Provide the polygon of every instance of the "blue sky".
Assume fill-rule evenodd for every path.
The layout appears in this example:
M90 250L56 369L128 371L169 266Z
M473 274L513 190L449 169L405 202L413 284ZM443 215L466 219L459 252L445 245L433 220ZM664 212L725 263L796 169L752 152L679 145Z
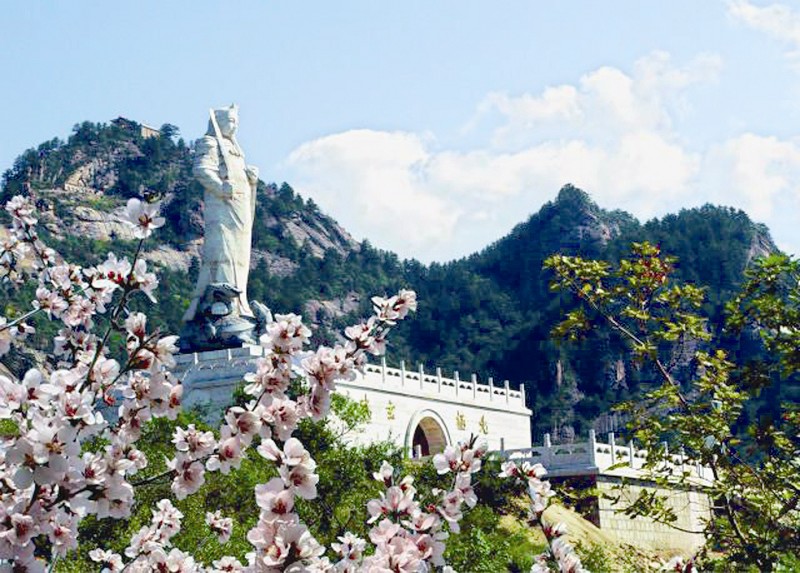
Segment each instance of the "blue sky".
M173 122L189 140L204 133L208 107L237 102L241 107L240 139L250 162L260 167L264 180L287 181L342 223L353 235L406 257L441 261L469 254L507 233L570 182L585 188L602 207L626 209L642 219L709 202L743 208L757 221L769 224L778 245L800 254L800 3L780 5L759 0L675 1L616 0L607 2L251 2L21 3L5 7L0 44L4 129L0 142L0 171L9 167L19 152L54 136L67 137L73 124L83 120L108 121L120 115L156 126Z

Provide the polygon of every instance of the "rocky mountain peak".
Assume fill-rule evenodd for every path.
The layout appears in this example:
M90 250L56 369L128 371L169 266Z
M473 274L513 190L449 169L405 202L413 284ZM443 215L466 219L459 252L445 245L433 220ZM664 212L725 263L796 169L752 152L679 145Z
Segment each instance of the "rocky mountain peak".
M587 193L571 184L566 184L560 190L551 207L555 212L554 217L558 220L562 234L561 239L562 247L569 248L575 248L588 245L603 246L620 233L619 224L596 204Z
M599 209L597 205L592 201L588 193L573 185L568 183L563 186L559 191L555 200L555 204L562 208L576 208L582 211L591 210L595 211Z

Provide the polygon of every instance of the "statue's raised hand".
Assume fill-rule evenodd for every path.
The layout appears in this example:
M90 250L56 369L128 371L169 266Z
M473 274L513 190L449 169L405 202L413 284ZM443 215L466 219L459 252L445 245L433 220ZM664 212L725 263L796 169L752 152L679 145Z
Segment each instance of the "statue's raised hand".
M256 166L248 165L246 168L246 173L248 181L252 187L257 184L259 175L259 171Z

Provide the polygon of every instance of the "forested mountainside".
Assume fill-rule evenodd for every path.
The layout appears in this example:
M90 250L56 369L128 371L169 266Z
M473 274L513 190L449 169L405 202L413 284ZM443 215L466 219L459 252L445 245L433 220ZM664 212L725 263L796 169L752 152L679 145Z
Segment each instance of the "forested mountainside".
M642 223L625 212L601 210L585 192L567 184L556 197L499 241L472 256L450 263L425 265L373 248L367 241L357 242L309 199L302 199L289 185L259 182L249 295L268 304L276 312L299 312L319 327L318 341L332 341L338 328L367 312L370 296L408 287L418 291L420 306L417 315L393 333L388 359L391 364L404 360L487 377L525 384L538 431L554 427L582 432L616 401L634 395L651 374L635 366L619 341L602 327L578 345L559 345L550 338L550 329L574 302L548 291L549 275L542 270L542 260L558 252L617 260L633 241L648 240L659 244L665 253L679 257L678 277L707 287L710 328L721 329L723 304L739 284L749 260L776 249L765 227L753 223L744 212L709 205ZM191 175L192 147L179 138L177 127L165 124L157 134L144 132L136 122L118 120L109 124L77 124L67 142L55 139L23 153L3 176L0 194L4 201L18 193L33 195L42 215L43 237L67 258L84 263L96 262L107 250L129 253L133 245L117 215L129 196L161 197L168 222L148 245L147 258L160 266L159 304L148 313L164 330L179 332L181 314L187 305L198 267L203 234L202 191ZM3 289L5 313L21 312L32 293ZM733 352L757 352L754 341L735 339L726 342ZM52 333L43 323L36 336L42 346ZM783 396L797 388L774 388L773 393ZM17 357L20 366L32 357Z

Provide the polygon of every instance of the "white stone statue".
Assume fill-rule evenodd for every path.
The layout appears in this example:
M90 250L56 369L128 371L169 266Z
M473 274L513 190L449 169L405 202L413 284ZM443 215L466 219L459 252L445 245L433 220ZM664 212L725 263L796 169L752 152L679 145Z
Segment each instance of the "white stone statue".
M255 317L247 298L247 285L250 263L251 243L258 177L257 167L246 165L244 154L235 137L238 125L238 106L232 105L227 108L211 110L208 131L196 144L193 173L204 189L204 211L205 231L202 262L192 300L183 318L186 325L182 334L182 348L193 349L232 346L252 341L253 326L263 317Z

